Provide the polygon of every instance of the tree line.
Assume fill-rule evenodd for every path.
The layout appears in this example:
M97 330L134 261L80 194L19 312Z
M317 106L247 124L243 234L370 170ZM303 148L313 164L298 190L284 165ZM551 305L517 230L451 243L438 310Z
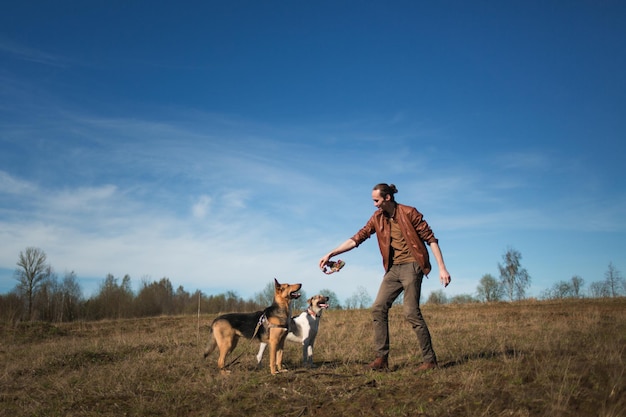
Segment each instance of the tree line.
M85 299L75 272L66 273L61 279L52 269L43 250L29 246L19 256L14 276L17 282L15 289L5 295L0 295L0 321L14 322L36 320L58 322L81 320L94 320L189 314L200 312L210 314L231 311L253 311L262 309L271 304L273 299L273 286L271 282L251 299L244 299L230 291L223 294L206 295L197 290L191 294L181 286L175 288L167 277L154 281L142 280L138 292L132 290L130 276L126 275L120 279L109 274L104 279L95 295ZM503 262L498 264L500 275L498 280L489 273L482 277L476 289L476 295L463 294L448 298L443 290L432 291L426 302L434 304L509 301L524 300L532 279L521 263L521 253L510 247L503 256ZM614 297L626 295L626 282L619 271L610 263L604 280L591 283L587 292L583 291L584 281L580 276L573 276L571 280L558 282L544 292L541 297L547 299L575 298L587 296L594 297ZM343 307L347 309L367 308L373 301L363 286L359 286L351 297L347 298ZM330 303L334 309L343 308L334 292L328 289L324 289L319 292L330 297ZM294 304L295 309L306 309L306 294L302 290L302 296ZM400 297L395 304L402 302Z
M14 290L5 295L0 295L0 320L12 322L38 320L55 322L128 318L167 315L192 314L201 311L205 313L214 313L228 311L252 311L265 307L262 300L245 300L233 292L215 295L206 295L198 291L191 293L179 285L175 290L169 279L165 277L157 281L142 280L139 290L135 293L132 289L130 276L126 275L120 279L108 273L95 295L85 299L75 272L66 273L61 279L47 262L47 256L41 248L27 247L19 256L14 276L18 283Z
M41 248L29 247L20 253L14 274L17 284L13 290L5 295L0 295L0 321L14 322L35 320L57 322L147 317L165 315L176 315L201 313L208 314L237 311L255 311L263 309L272 304L274 296L274 282L269 282L263 290L257 293L250 299L243 299L234 292L230 291L220 294L207 295L198 290L192 293L179 286L175 289L169 279L165 277L157 281L142 280L137 292L133 291L129 274L121 278L108 274L101 283L97 292L89 298L85 298L75 273L70 272L59 278L47 261L47 255ZM372 303L363 287L359 287L356 294L347 300L347 308L362 308ZM334 292L328 289L324 289L319 292L328 296L334 309L342 308L337 296ZM292 304L295 310L306 309L307 299L305 292L301 290L301 297Z
M485 274L480 280L476 290L476 296L464 294L448 299L443 290L433 291L429 297L426 303L438 304L480 302L515 301L526 299L526 292L531 283L531 278L528 272L521 264L522 254L518 251L510 247L502 257L503 262L498 264L500 275L499 279L490 274ZM542 292L540 299L557 299L591 297L598 298L618 297L626 295L626 281L614 265L610 262L604 275L605 279L601 281L592 282L586 292L584 288L584 279L576 274L569 280L561 280Z

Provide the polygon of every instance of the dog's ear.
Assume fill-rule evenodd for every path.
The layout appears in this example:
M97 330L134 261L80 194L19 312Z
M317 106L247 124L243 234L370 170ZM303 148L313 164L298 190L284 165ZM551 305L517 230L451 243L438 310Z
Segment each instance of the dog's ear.
M310 306L311 305L313 301L314 297L312 297L308 299L307 302Z
M278 289L282 286L281 285L277 280L278 279L274 278L275 284L275 288Z

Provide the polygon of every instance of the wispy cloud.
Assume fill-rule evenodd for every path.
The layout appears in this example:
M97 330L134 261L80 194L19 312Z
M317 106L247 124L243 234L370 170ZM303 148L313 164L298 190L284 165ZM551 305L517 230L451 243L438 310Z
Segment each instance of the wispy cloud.
M69 61L63 57L21 44L0 36L0 53L9 54L18 59L30 62L56 67L66 67L69 65Z
M549 167L552 159L544 150L540 152L536 151L523 151L500 153L494 155L494 161L504 169L540 170L542 171Z
M112 198L116 193L118 187L108 184L97 187L79 187L75 189L65 189L61 190L53 197L49 196L48 201L45 201L45 209L52 211L56 210L68 212L82 211L88 208L104 204Z
M192 206L192 212L194 217L198 219L204 219L209 211L211 203L211 197L205 195L201 195L198 199Z
M0 193L3 193L16 195L30 193L34 192L36 190L36 186L27 181L22 180L13 176L6 172L0 170Z

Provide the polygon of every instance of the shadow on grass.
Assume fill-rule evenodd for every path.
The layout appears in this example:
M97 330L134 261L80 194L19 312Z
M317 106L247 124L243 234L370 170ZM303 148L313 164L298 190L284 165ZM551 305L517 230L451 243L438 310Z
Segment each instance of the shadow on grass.
M472 360L485 359L487 360L504 357L509 358L521 357L522 352L513 348L509 348L501 351L485 351L471 354L467 354L463 356L459 359L454 361L450 361L439 365L439 367L445 369L457 366L462 365Z
M305 373L313 371L320 375L326 374L336 376L338 376L337 371L344 367L357 368L362 371L356 374L365 374L378 372L367 368L369 361L346 362L337 359L315 362L312 367L298 363L286 363L286 368L293 373ZM463 356L456 360L444 362L439 364L439 369L446 369L463 365L473 360L488 360L502 358L519 358L524 352L513 348L508 348L500 351L485 351L463 355ZM236 366L243 366L248 371L254 371L265 370L267 364L253 365L246 366L239 362L240 354L230 362L227 367ZM393 372L398 371L406 367L406 364L396 363L389 366L388 372ZM357 375L353 373L352 376Z

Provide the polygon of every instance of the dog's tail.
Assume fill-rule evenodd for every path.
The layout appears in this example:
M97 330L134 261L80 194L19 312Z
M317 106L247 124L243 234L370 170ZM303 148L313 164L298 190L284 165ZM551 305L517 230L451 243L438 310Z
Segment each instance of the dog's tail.
M207 346L204 352L204 358L207 358L215 349L217 345L217 343L214 335L212 325L209 329L209 338Z

